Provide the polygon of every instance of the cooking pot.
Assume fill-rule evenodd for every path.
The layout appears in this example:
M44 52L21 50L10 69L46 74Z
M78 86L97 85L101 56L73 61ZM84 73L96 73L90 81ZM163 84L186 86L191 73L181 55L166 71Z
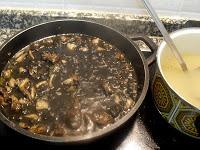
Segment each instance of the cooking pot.
M14 123L10 121L0 111L0 117L1 121L11 128L22 134L39 140L60 143L88 142L108 134L116 129L127 121L130 117L134 115L142 103L146 95L149 84L149 72L148 67L155 59L156 51L156 46L149 38L145 37L137 37L132 40L140 40L144 42L152 51L151 55L146 59L136 44L131 40L119 32L112 29L104 25L92 22L80 20L61 20L57 21L54 21L41 24L31 27L21 32L13 37L4 44L2 46L0 50L1 61L0 62L0 70L2 71L5 66L9 60L15 54L21 49L26 46L39 39L50 36L60 34L75 33L84 34L97 37L102 39L106 41L115 46L124 53L126 58L130 61L134 68L136 73L138 86L137 91L137 96L135 105L131 109L126 115L114 123L109 126L102 129L85 135L79 136L72 136L58 137L41 135L32 133L27 130L23 129L19 127Z
M185 134L195 138L200 139L200 109L196 107L189 101L177 93L176 89L174 89L166 79L166 77L164 73L163 74L163 69L161 65L161 60L169 56L171 56L171 52L170 50L165 48L167 44L163 41L158 49L157 53L157 57L156 70L151 87L154 99L155 105L162 116L168 123L174 127L179 131ZM184 29L178 30L170 34L170 35L174 41L178 49L181 53L194 53L199 54L200 40L200 28L186 28ZM193 88L191 83L190 87ZM170 60L169 63L171 63Z

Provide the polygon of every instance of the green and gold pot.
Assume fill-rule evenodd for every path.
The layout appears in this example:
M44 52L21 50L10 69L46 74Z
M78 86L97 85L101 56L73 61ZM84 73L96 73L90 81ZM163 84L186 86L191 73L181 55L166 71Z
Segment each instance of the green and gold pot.
M188 101L183 97L181 97L166 79L165 75L162 70L161 64L161 60L165 57L171 55L173 56L170 51L167 47L165 42L163 41L158 49L157 55L157 59L156 70L151 87L154 99L155 105L162 116L168 123L181 132L185 134L195 138L200 139L200 108L196 107ZM200 28L188 28L184 29L178 30L170 34L177 47L180 52L187 52L200 53ZM192 89L192 85L187 85L191 86ZM200 93L200 88L199 91Z

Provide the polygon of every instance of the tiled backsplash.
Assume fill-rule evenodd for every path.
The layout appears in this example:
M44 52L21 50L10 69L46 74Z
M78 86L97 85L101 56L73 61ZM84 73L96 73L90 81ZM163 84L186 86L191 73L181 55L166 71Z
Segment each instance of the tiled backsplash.
M0 0L0 7L19 7L32 8L53 9L67 10L71 9L90 10L110 11L113 12L131 13L138 14L147 14L147 12L145 11L142 3L141 0L36 0L32 1L22 0ZM172 16L170 15L176 16L192 18L200 20L200 0L150 0L151 3L158 13L162 16Z

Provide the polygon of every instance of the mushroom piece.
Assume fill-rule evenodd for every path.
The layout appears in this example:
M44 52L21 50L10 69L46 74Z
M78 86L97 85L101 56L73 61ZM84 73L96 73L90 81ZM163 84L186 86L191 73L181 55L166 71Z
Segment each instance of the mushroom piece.
M4 99L2 95L0 95L0 105L2 105L4 101Z
M53 136L58 136L58 137L66 135L65 134L65 130L60 124L56 124L53 130L52 135Z
M126 111L130 109L135 103L136 102L132 100L134 99L128 98L127 99L124 107L124 111L125 109Z
M21 110L21 105L18 99L13 95L9 98L11 98L11 110L18 112Z
M19 73L24 73L28 71L24 68L22 67L21 67L19 67Z
M125 55L120 52L117 52L115 56L116 59L120 60L124 59L125 56L123 56Z
M41 134L45 134L47 131L47 126L40 124L35 124L37 125L32 125L34 126L30 127L29 131L34 133Z
M13 78L11 78L8 83L8 84L11 88L15 87L15 86L17 83L15 79Z
M40 88L39 87L48 85L48 82L46 81L40 81L40 82L36 84L36 88Z
M31 127L26 124L27 123L21 122L19 122L19 127L24 128L22 129L27 129Z
M105 51L105 49L101 47L97 47L96 49L98 53L99 52Z
M105 126L109 124L114 122L114 121L113 117L104 110L98 110L94 111L91 115L91 119L96 123L99 125Z
M55 74L51 74L49 81L49 87L53 87L53 79L55 76Z
M34 99L36 94L36 90L35 87L31 87L31 98Z
M6 78L10 78L11 74L12 71L9 69L3 72L5 77Z
M17 83L19 88L22 93L30 99L31 99L31 95L29 91L28 90L30 87L30 80L27 78L21 80L19 79L18 78Z
M28 53L32 60L33 59L34 61L34 57L31 49L30 51L29 49Z
M92 41L93 44L96 45L99 43L100 39L98 38L94 38Z
M16 62L19 63L23 61L27 54L25 53L21 55L16 59Z
M76 44L72 43L67 43L67 48L72 51L76 49L75 48L78 46Z
M49 105L47 101L45 100L37 100L36 105L36 110L42 110L50 108L49 107Z
M43 56L42 54L43 60L47 60L53 63L58 62L59 58L58 54L57 54L54 52L43 52Z
M105 82L107 83L103 83L102 86L105 94L107 95L111 95L113 92L114 94L114 92L113 88L108 84L110 83Z
M62 44L66 44L69 39L70 38L64 35L63 35L60 37L61 41Z
M69 127L73 129L77 129L81 126L82 120L82 116L80 108L80 104L78 100L79 99L75 99L74 103L73 103L71 108L67 111L66 116L66 122Z
M79 50L85 52L89 50L87 47L83 47L79 48Z
M24 117L28 119L37 121L39 118L40 117L36 114L28 114L24 116Z
M79 78L77 75L72 75L71 77L63 81L63 84L68 85L73 85L78 84Z

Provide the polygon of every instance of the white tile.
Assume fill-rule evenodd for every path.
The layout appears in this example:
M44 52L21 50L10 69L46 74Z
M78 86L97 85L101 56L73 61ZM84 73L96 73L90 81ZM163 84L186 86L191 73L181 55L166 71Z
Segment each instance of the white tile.
M187 12L189 12L200 13L200 0L184 0L182 7L180 11Z

